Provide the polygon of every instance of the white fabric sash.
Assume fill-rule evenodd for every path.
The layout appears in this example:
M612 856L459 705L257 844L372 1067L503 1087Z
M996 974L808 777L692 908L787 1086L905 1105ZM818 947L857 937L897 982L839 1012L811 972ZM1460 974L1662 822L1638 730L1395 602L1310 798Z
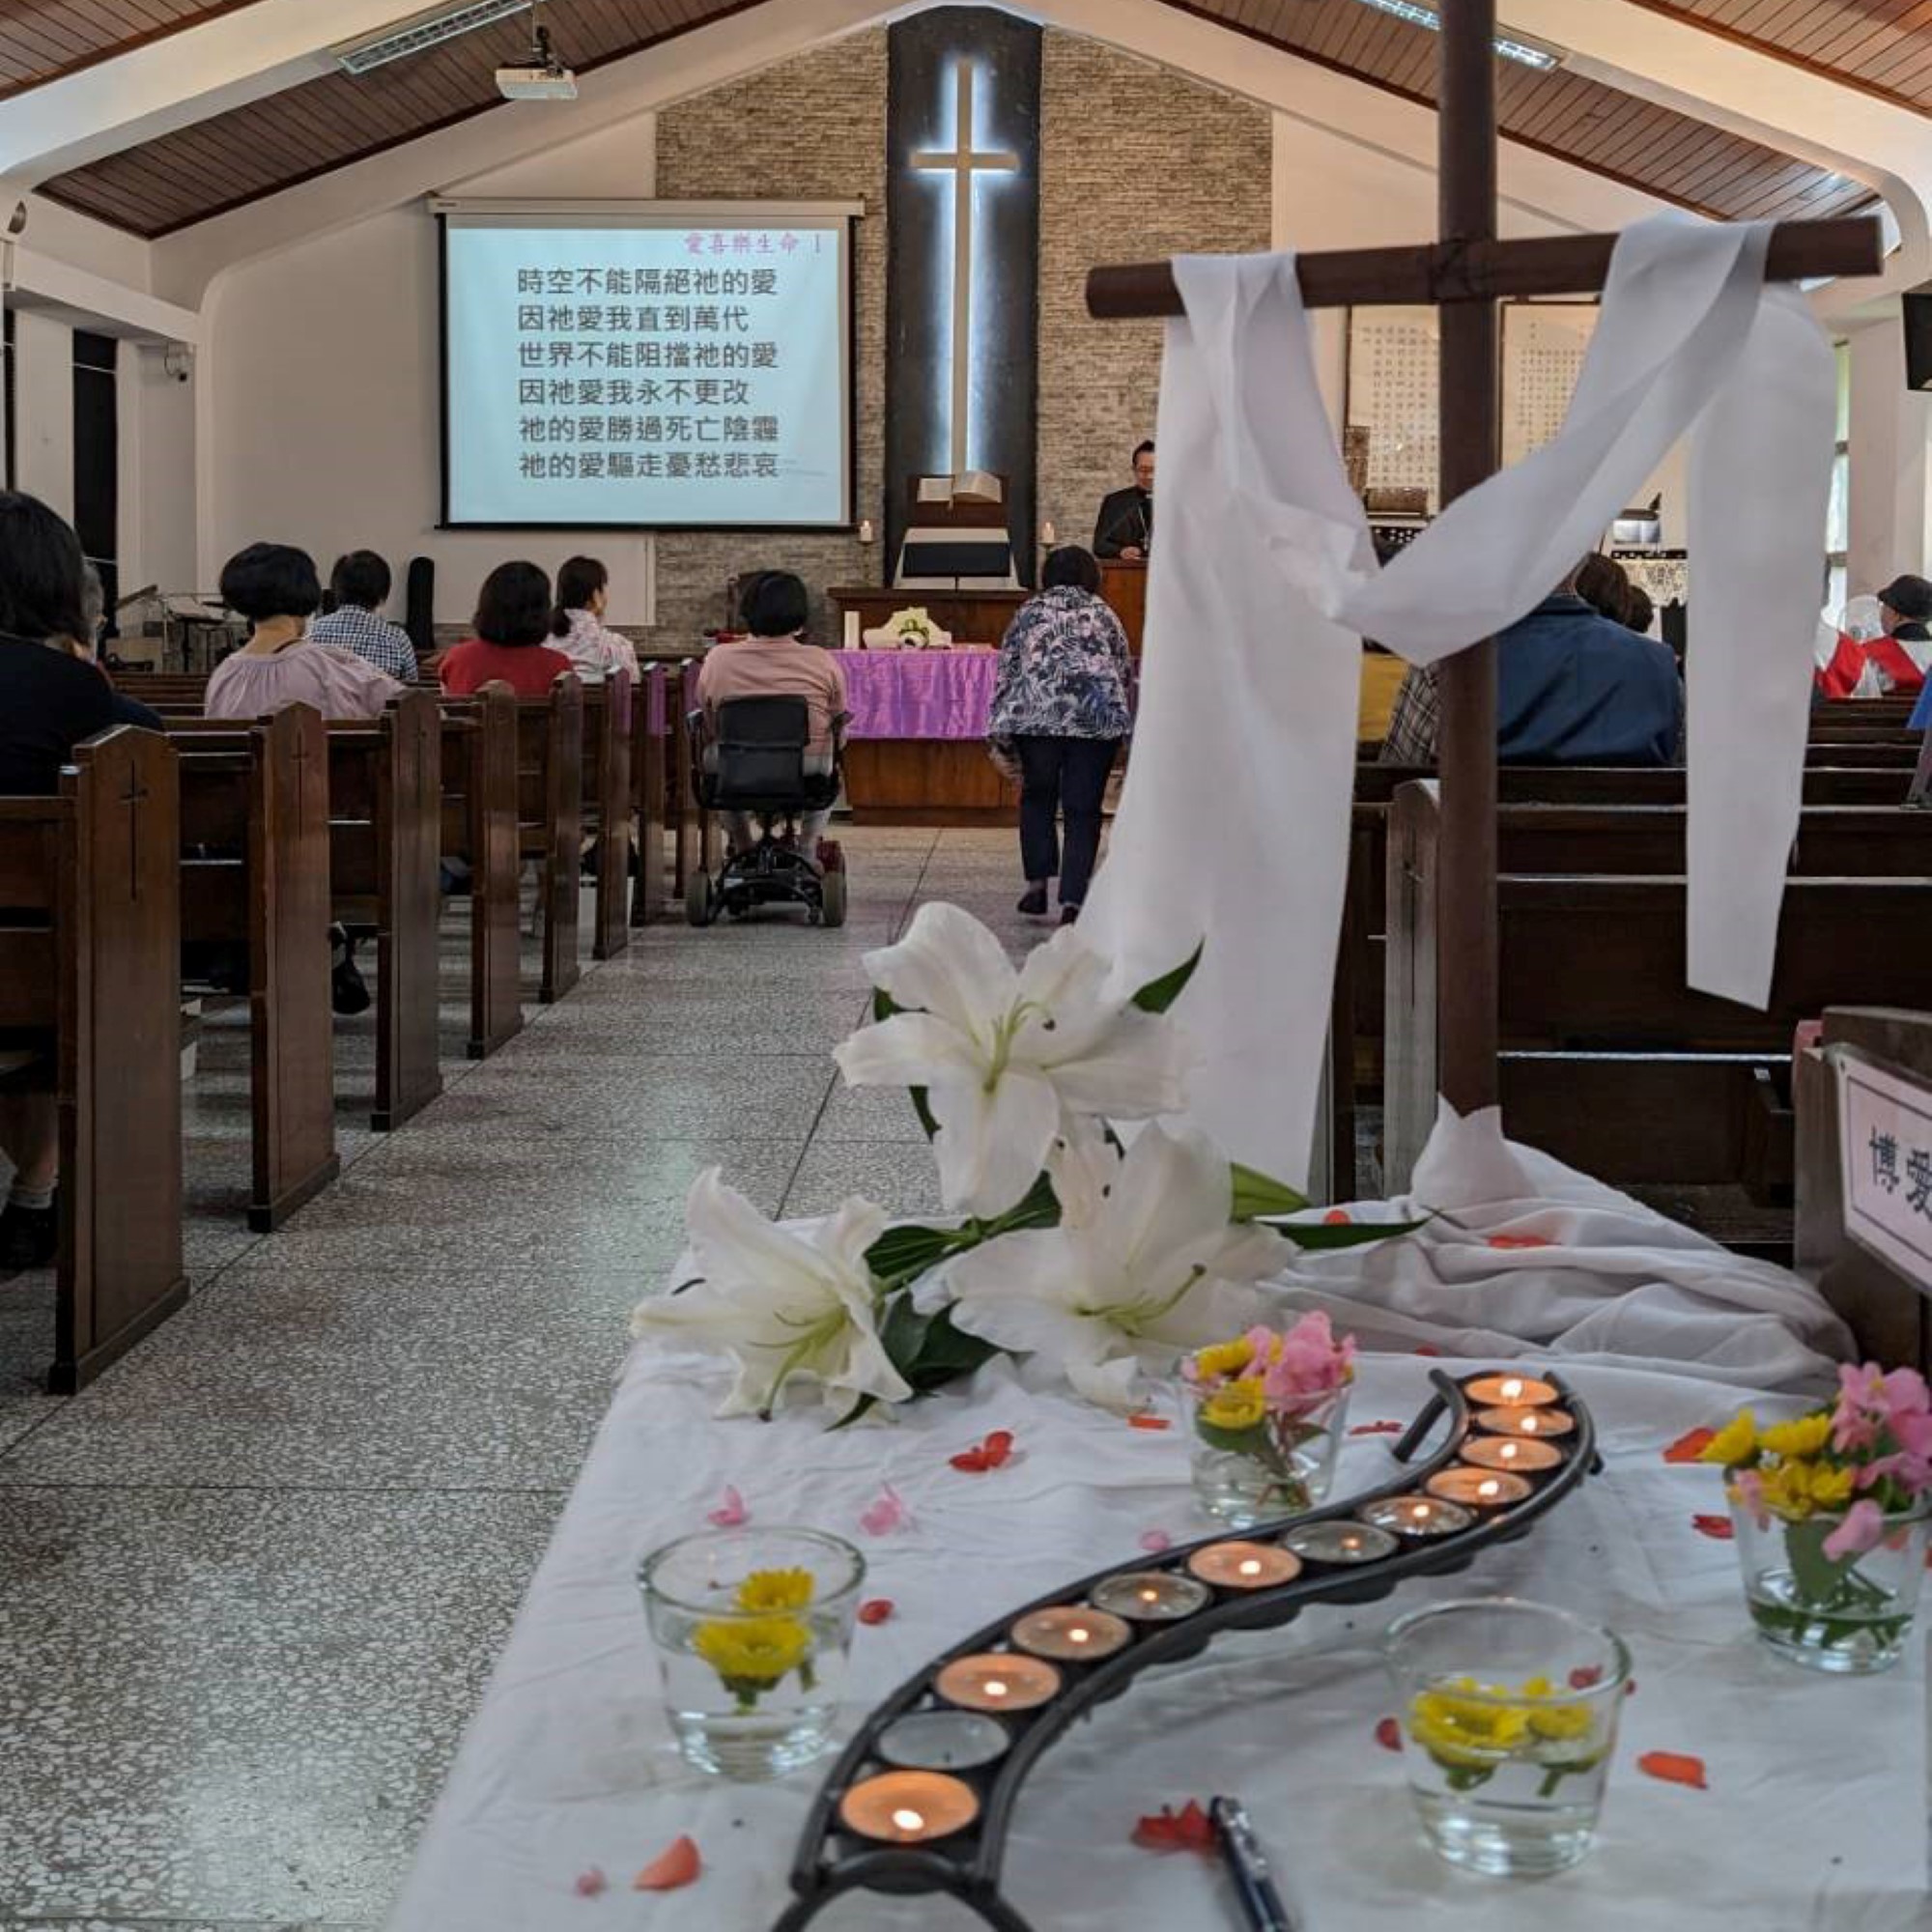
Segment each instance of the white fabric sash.
M1385 569L1377 568L1364 510L1350 489L1321 395L1293 256L1182 258L1174 264L1187 315L1169 324L1159 413L1161 538L1152 562L1139 726L1111 852L1083 915L1083 932L1118 958L1118 979L1137 985L1173 966L1199 933L1207 955L1179 1009L1204 1051L1190 1115L1237 1157L1291 1180L1306 1176L1343 903L1363 635L1423 665L1513 624L1550 593L1642 486L1682 433L1691 428L1690 532L1696 574L1689 665L1689 981L1695 988L1762 1008L1769 1000L1786 860L1801 807L1819 571L1835 422L1835 372L1829 343L1798 292L1762 282L1769 225L1722 226L1666 213L1629 230L1618 242L1600 320L1562 432L1545 447L1454 504Z

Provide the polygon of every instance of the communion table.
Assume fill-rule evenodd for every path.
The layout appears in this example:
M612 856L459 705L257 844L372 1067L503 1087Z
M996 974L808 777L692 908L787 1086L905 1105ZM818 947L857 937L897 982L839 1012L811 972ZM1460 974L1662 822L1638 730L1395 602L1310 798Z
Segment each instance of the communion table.
M1832 1319L1796 1278L1734 1257L1538 1156L1544 1198L1467 1207L1411 1243L1305 1261L1292 1274L1382 1351L1364 1357L1350 1421L1358 1427L1418 1410L1430 1363L1407 1351L1424 1336L1499 1360L1511 1295L1549 1318L1522 1360L1556 1365L1592 1407L1607 1467L1519 1542L1486 1551L1464 1576L1406 1585L1378 1604L1313 1608L1284 1631L1221 1638L1194 1661L1151 1674L1051 1748L1024 1791L1006 1866L1006 1896L1043 1932L1114 1932L1122 1923L1206 1932L1241 1923L1220 1864L1129 1843L1138 1816L1225 1790L1246 1799L1301 1932L1618 1932L1662 1925L1678 1932L1906 1932L1927 1907L1923 1644L1888 1677L1826 1679L1771 1659L1748 1633L1734 1547L1699 1533L1692 1518L1723 1510L1717 1472L1663 1463L1662 1449L1690 1428L1721 1422L1760 1387L1818 1386ZM1028 1391L1006 1363L880 1427L828 1434L816 1409L788 1409L773 1424L711 1419L724 1382L714 1363L643 1354L631 1362L429 1826L392 1932L547 1932L580 1923L763 1931L787 1902L786 1875L821 1768L767 1786L729 1785L690 1772L670 1750L634 1574L645 1551L703 1525L728 1483L759 1525L808 1524L844 1536L864 1549L867 1597L892 1600L890 1619L856 1632L849 1701L867 1709L951 1642L1066 1579L1132 1557L1151 1529L1183 1542L1210 1526L1192 1505L1183 1435L1140 1431L1063 1394ZM1420 1841L1399 1756L1377 1743L1377 1724L1396 1708L1377 1649L1390 1617L1427 1602L1504 1593L1555 1603L1607 1623L1632 1645L1635 1669L1597 1850L1572 1873L1533 1885L1478 1878L1441 1865ZM818 1921L850 1932L949 1932L977 1922L952 1902L854 1895ZM698 1844L705 1872L690 1891L647 1900L629 1891L631 1876L684 1833ZM1346 1442L1337 1497L1387 1477L1389 1436L1366 1433ZM956 1473L948 1459L996 1428L1014 1432L1013 1460L984 1476ZM1709 1789L1654 1781L1636 1766L1652 1750L1702 1757ZM890 1483L910 1511L905 1527L868 1537L858 1520ZM593 1866L610 1876L611 1896L580 1902L572 1886ZM1760 1418L1803 1406L1759 1396Z
M837 654L846 678L850 718L844 760L846 798L859 821L1004 825L1013 818L1018 794L988 762L985 736L998 663L997 649L957 645L947 651L843 651Z

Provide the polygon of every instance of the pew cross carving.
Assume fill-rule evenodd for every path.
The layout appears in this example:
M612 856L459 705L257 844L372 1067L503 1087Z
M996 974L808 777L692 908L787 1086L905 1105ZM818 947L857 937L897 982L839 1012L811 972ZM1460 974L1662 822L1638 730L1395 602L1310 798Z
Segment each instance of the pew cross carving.
M119 802L128 809L128 835L129 896L137 901L141 895L140 862L141 848L140 844L142 817L140 807L151 796L138 773L130 770L128 775L127 788Z

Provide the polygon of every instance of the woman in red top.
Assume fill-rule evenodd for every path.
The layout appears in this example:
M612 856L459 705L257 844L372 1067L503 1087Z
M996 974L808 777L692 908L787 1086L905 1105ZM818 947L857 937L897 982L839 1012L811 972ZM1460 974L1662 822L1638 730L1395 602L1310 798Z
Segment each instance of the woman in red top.
M483 583L473 623L476 637L456 646L440 661L440 675L442 690L449 695L471 695L491 681L506 682L520 696L544 697L557 676L575 669L570 659L544 643L550 634L553 606L550 581L545 572L533 563L519 561L498 566Z

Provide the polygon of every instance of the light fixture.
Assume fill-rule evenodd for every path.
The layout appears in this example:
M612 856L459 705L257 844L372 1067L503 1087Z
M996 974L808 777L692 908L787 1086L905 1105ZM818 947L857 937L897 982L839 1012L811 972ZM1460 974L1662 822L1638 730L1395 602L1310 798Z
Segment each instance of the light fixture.
M1495 51L1501 57L1540 71L1550 71L1560 65L1561 57L1558 53L1509 34L1497 34L1494 43ZM1440 32L1442 18L1435 10L1414 0L1363 0L1363 3L1409 24L1434 32Z
M529 10L532 0L461 0L461 4L447 5L417 14L380 34L339 45L331 50L340 67L351 74L360 74Z

